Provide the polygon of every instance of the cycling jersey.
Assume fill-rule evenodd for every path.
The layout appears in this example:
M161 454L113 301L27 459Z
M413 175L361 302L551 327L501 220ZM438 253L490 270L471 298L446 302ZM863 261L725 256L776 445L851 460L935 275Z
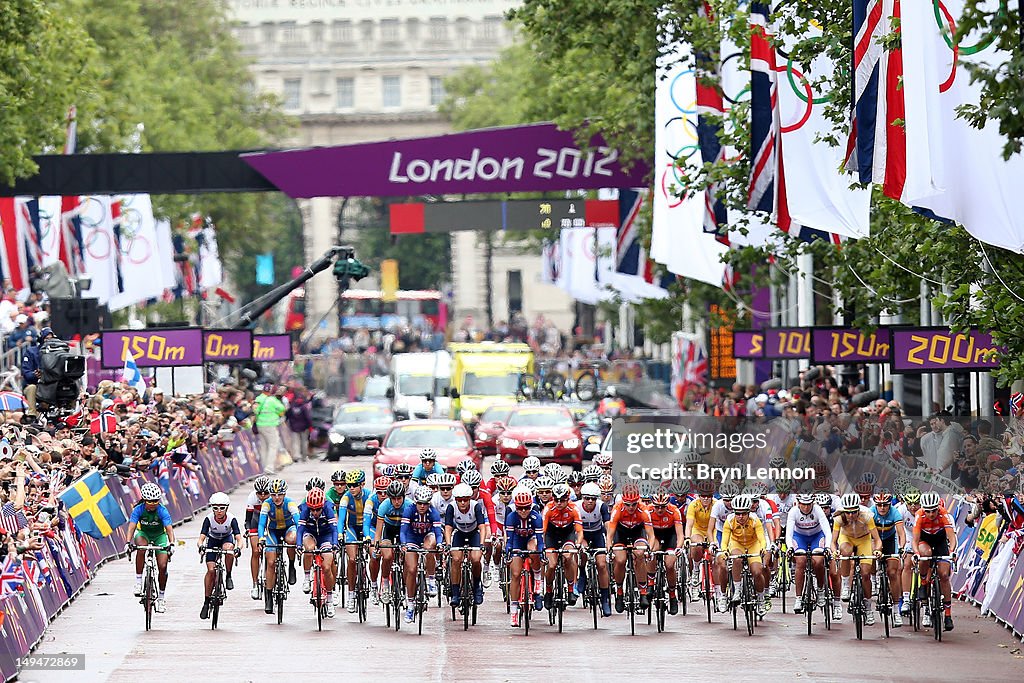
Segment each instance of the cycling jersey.
M487 524L489 525L491 533L494 534L497 532L497 523L495 517L494 504L491 495L485 491L480 490L476 499L483 502L485 511L487 515Z
M444 521L445 526L467 534L478 530L480 526L488 524L488 518L482 500L471 501L469 509L465 512L459 510L458 505L454 504L448 507L445 514Z
M210 512L204 519L200 534L207 538L207 545L211 547L219 547L223 542L232 540L240 534L238 522L234 515L229 513L224 522L217 522L214 517L214 513Z
M578 513L585 533L596 532L603 532L607 523L610 519L611 514L608 505L598 499L592 512L588 512L584 509L582 501L576 502L575 505Z
M444 474L444 468L439 464L435 462L431 469L427 470L422 463L416 466L412 474L412 479L418 482L424 482L427 476L431 474Z
M498 498L494 498L494 513L496 525L499 532L504 528L504 520L506 515L514 511L511 504L507 505L503 503Z
M314 536L318 548L325 544L336 545L338 541L338 522L334 507L330 501L325 501L320 514L316 516L312 515L310 509L304 502L299 506L298 531L297 535L299 544L307 535Z
M722 534L722 547L731 550L735 549L741 550L745 553L758 553L766 548L766 540L764 526L759 518L754 515L748 515L746 523L741 522L737 516L731 515L724 524Z
M885 515L881 515L876 506L872 506L871 510L876 527L882 540L890 538L896 537L897 533L896 527L903 522L903 516L896 506L891 505Z
M582 522L578 511L572 503L567 504L563 507L559 507L554 502L545 508L543 516L543 529L546 534L549 528L566 529L573 527L577 530L582 530Z
M400 514L400 541L403 545L410 544L417 546L422 546L426 537L433 533L435 540L441 539L442 532L440 520L435 511L428 506L425 512L421 513L413 502L407 501L402 507Z
M355 496L350 489L340 499L337 507L338 513L338 525L339 533L344 533L344 541L353 542L363 537L363 521L365 509L371 496L370 489L362 488Z
M431 506L438 514L439 518L444 519L447 509L451 506L455 504L454 496L450 495L446 500L439 491L433 495L431 502Z
M632 510L626 509L621 503L617 503L613 509L610 520L610 526L615 527L620 526L631 529L642 527L652 527L652 522L649 514L646 509L639 505Z
M733 512L726 506L724 500L717 500L712 507L710 513L710 518L714 519L715 523L715 532L720 535L722 534L724 527L726 521Z
M649 509L648 513L650 517L652 525L656 532L660 530L675 530L675 524L680 523L682 518L679 509L674 505L670 503L665 507L660 509L654 506Z
M832 542L831 526L827 517L819 505L813 504L810 513L804 514L796 504L790 508L786 519L786 544L791 549L801 549L806 550L808 545L807 539L815 539L820 536L825 539L825 547L830 547ZM816 544L811 547L818 547Z
M769 494L767 498L768 502L774 506L778 514L778 519L782 520L786 520L790 510L796 506L796 495L791 493L784 497L778 494Z
M378 518L378 511L381 501L377 493L373 493L364 505L363 520L363 539L374 539Z
M849 519L842 515L837 515L833 521L833 536L839 536L840 542L844 539L853 540L869 537L876 528L873 515L867 508L860 507L858 513L853 519Z
M347 487L340 492L332 486L326 490L325 494L327 499L337 508L341 499L348 491Z
M692 520L691 534L699 534L702 538L707 534L707 530L709 526L712 510L715 505L714 499L710 499L706 506L702 499L698 498L689 504L686 511L686 518L688 522Z
M400 507L396 508L392 503L390 498L385 498L379 505L377 511L378 519L383 519L385 526L389 526L397 528L400 527L402 520L402 512L408 500L404 500Z
M166 507L160 503L154 511L146 510L145 505L141 503L134 507L129 521L137 525L137 532L146 537L150 544L159 545L156 541L162 536L166 537L166 527L173 524L171 516ZM166 545L166 539L163 544Z
M916 515L914 525L914 533L921 535L945 535L945 530L954 528L953 518L940 508L939 514L932 518L927 515L923 509L919 510Z
M506 516L505 525L508 550L527 550L530 539L535 537L537 544L537 550L542 550L544 546L543 539L543 518L537 510L531 510L529 515L524 519L516 510Z
M285 497L281 506L275 505L272 498L268 498L261 506L258 528L258 537L263 540L268 530L283 533L296 525L298 518L298 507L290 498Z
M258 527L259 516L262 502L255 491L250 491L246 501L245 526L250 533L255 534Z

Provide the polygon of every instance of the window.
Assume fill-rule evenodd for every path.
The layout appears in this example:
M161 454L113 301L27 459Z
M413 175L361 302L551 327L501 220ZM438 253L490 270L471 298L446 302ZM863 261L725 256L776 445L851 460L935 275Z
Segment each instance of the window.
M401 107L401 76L384 76L382 79L382 105L385 107Z
M272 23L267 22L262 25L263 41L265 43L271 44L275 42L276 38L277 27Z
M310 25L310 39L312 43L317 44L322 43L324 34L324 26L322 22L312 22Z
M399 21L396 19L384 19L380 21L381 35L381 40L394 42L399 40Z
M448 29L447 20L444 18L430 18L430 39L437 41L443 41L448 39Z
M286 43L296 43L301 42L301 33L295 22L282 22L281 26L282 30L282 40Z
M354 36L353 26L351 21L344 20L342 21L334 21L332 24L332 42L347 43L353 42Z
M502 19L499 17L485 17L482 25L481 34L484 39L489 40L493 40L497 38L499 29L502 23Z
M406 34L408 38L415 39L419 37L420 29L420 21L416 18L409 18L406 23Z
M329 73L324 71L318 71L313 74L313 77L315 86L314 89L314 93L318 95L324 95L328 94L327 88L328 84Z
M336 107L342 109L354 108L354 79L350 77L336 78L337 100Z
M522 283L522 272L519 270L509 270L507 273L507 283L508 311L510 316L515 312L522 312L522 307L523 292Z
M361 35L362 40L368 42L372 41L374 38L374 22L370 20L363 20L360 25Z
M296 78L284 79L284 108L287 110L296 110L300 108L301 104L301 79Z
M429 90L430 106L439 106L444 99L445 95L444 82L442 77L436 76L431 76L429 79Z

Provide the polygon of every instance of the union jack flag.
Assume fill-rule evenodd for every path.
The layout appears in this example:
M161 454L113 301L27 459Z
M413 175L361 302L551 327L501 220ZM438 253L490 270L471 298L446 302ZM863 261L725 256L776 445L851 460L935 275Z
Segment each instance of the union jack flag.
M1024 393L1020 392L1011 393L1009 402L1011 415L1016 416L1020 416L1022 411L1024 408Z
M725 150L719 139L721 127L720 119L725 115L724 99L721 87L720 55L699 52L695 55L697 68L696 91L697 125L698 143L703 163L725 163ZM715 234L721 242L728 244L727 227L727 210L720 197L721 183L715 183L708 186L705 191L703 227L705 232ZM712 10L707 2L703 2L698 14L709 22L717 22Z
M667 289L675 277L670 273L662 272L658 275L656 263L649 258L641 243L637 219L647 197L647 191L621 189L619 193L619 206L620 218L616 238L616 272L642 277L648 283Z
M776 178L779 164L777 146L780 136L776 73L776 55L769 36L769 5L763 2L753 2L750 9L751 37L750 55L751 85L750 107L751 111L751 169L748 190L748 208L774 215L777 207Z
M25 575L20 562L13 554L8 554L0 568L0 597L19 592L24 590Z
M701 342L696 336L679 334L673 336L672 345L672 390L675 398L681 406L689 389L696 386L707 386L708 359Z
M172 460L174 478L181 482L182 486L191 493L194 497L198 497L200 493L198 476L195 470L195 463L193 458L186 446L182 445L172 451L172 453L180 454L184 454L184 458L179 462Z
M18 219L21 229L27 237L25 242L27 258L27 264L30 271L34 267L42 267L42 246L40 216L38 199L31 199L18 203Z

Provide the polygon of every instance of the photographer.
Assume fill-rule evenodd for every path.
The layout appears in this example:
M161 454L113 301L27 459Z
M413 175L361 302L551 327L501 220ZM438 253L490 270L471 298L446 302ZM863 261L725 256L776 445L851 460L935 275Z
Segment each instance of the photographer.
M49 338L54 336L50 327L44 327L39 333L38 342L30 345L25 352L22 358L21 369L22 378L24 385L24 393L27 405L27 410L22 420L23 424L38 421L36 400L38 385L41 377L40 354L40 346Z

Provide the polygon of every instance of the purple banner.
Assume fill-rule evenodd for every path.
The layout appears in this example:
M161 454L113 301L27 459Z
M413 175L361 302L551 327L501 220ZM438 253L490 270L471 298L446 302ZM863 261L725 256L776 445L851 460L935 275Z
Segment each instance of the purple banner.
M208 362L230 362L248 360L252 358L253 335L251 330L203 330L203 359Z
M254 335L252 346L252 359L261 362L286 361L292 359L292 343L290 335L286 334L276 335Z
M764 333L756 330L733 330L733 356L737 359L760 359L764 357Z
M646 187L649 168L642 162L636 162L627 174L618 163L618 152L607 147L600 138L591 139L589 152L578 150L571 131L561 131L553 123L477 130L431 137L277 152L242 154L243 159L290 197L303 198L326 196L406 196L428 194L447 194L568 190L613 187Z
M179 328L174 329L140 330L118 330L101 332L102 351L101 360L103 368L112 368L123 367L126 353L131 352L138 367L173 367L196 366L203 364L203 331L199 328Z
M795 328L767 328L764 333L764 344L765 352L763 357L770 360L805 359L810 358L810 328Z
M893 373L941 372L950 371L988 370L999 367L999 362L992 357L1002 349L993 344L990 334L973 329L966 333L952 333L948 328L930 327L926 328L892 328L891 333L892 338L891 369Z
M878 328L872 334L853 329L838 327L826 327L811 329L811 359L813 363L889 363L890 355L891 337L889 328Z

